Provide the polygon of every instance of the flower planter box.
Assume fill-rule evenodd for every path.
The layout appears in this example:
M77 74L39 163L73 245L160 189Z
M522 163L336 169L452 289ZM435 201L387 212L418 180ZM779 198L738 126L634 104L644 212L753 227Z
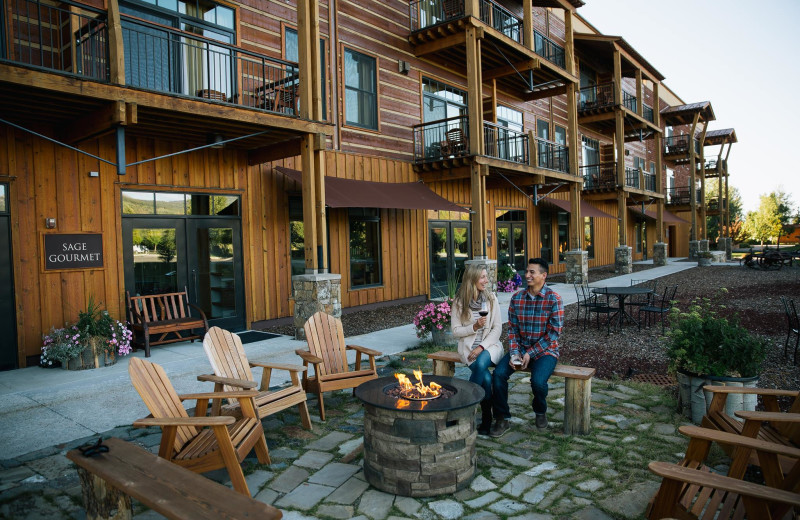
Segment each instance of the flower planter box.
M102 349L102 344L106 338L91 338L88 342L87 346L80 355L67 361L66 363L62 363L62 368L69 370L80 370L98 368L112 365L116 363L116 356L114 352L108 353Z
M758 381L758 376L742 378L704 375L696 375L678 372L677 377L679 385L679 406L682 414L696 424L700 424L711 403L712 394L703 390L705 385L730 386L736 386L748 388L756 388ZM740 410L755 411L757 396L751 395L730 394L727 399L725 413L731 417L735 417L735 412Z
M432 331L432 339L435 344L439 346L453 346L457 345L457 342L453 336L452 332L448 329L442 330L436 330L436 329Z

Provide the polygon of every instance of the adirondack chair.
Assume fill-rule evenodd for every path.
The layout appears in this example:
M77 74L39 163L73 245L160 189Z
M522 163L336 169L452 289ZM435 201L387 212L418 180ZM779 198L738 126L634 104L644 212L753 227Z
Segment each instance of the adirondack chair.
M303 427L310 431L312 427L307 406L306 394L301 385L299 373L308 369L302 366L254 362L248 360L239 336L218 327L212 327L204 337L203 346L215 375L201 375L196 378L200 381L215 382L214 392L231 391L256 388L251 366L264 368L258 393L254 398L257 411L260 419L277 412L296 405L298 409ZM227 405L222 405L221 399L215 399L212 405L212 415L227 415L242 416L241 406L237 399L229 399ZM270 379L273 370L289 370L292 383L289 387L274 391L269 390Z
M650 464L651 471L663 477L662 485L651 501L646 516L652 520L666 517L687 518L783 518L800 499L797 493L800 479L800 450L739 435L695 426L683 426L678 431L691 438L684 459L678 466L657 461ZM731 463L726 477L712 473L703 463L709 452L712 443L725 444L734 448ZM751 457L756 457L760 462L765 485L742 481ZM782 457L792 461L792 468L785 477L778 460ZM759 503L758 497L765 499Z
M161 366L138 358L132 358L128 366L132 383L150 411L152 416L134 421L134 427L158 426L163 430L158 456L198 473L202 473L225 467L236 491L249 497L250 493L240 464L253 448L261 464L271 464L263 429L255 408L254 397L259 393L253 390L221 393L203 393L178 395L174 389ZM209 400L215 398L236 398L240 404L243 416L240 420L230 416L206 416ZM180 402L186 399L196 399L195 417L190 418Z
M295 351L303 360L305 368L310 362L314 369L314 375L310 376L307 371L303 373L302 385L305 390L317 394L321 421L325 419L325 414L323 396L324 392L356 387L364 382L377 378L375 358L381 352L355 345L345 345L345 341L341 321L321 311L311 316L304 326L309 351L299 349ZM349 370L346 355L347 349L356 351L355 370ZM370 369L361 369L362 354L369 357Z
M800 447L800 391L791 390L751 388L724 386L705 386L704 390L713 394L710 407L700 423L704 427L745 436L790 447ZM725 413L726 400L729 394L753 394L761 396L765 412L736 412L737 416L745 418L744 423ZM777 399L780 395L795 398L786 413L781 412ZM731 456L732 446L721 443L721 447ZM751 464L758 464L757 460L751 458ZM787 461L782 460L782 466L786 467Z

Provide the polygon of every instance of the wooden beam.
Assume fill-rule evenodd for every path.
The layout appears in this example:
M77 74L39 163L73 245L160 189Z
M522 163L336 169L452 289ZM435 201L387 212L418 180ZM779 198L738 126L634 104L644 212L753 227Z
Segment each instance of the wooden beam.
M324 200L319 199L320 195L317 191L317 181L315 173L315 164L313 146L314 134L307 134L302 137L301 156L302 180L302 196L305 255L305 272L309 274L318 273L318 254L317 247L318 243L317 222L317 209L321 202L324 206Z
M73 144L114 132L117 126L126 125L128 116L128 109L124 101L114 101L106 105L93 113L79 119L66 126L59 128L58 135L60 140L68 144ZM135 114L136 111L134 103L132 112Z
M108 0L107 5L108 40L109 56L110 82L117 85L125 85L125 65L124 61L125 55L121 21L118 0Z
M321 268L322 272L328 272L330 266L327 265L328 259L328 231L326 211L325 168L326 164L325 157L326 153L324 148L321 150L314 146L313 155L315 180L316 184L316 206L315 210L316 222L318 259L318 263ZM312 142L317 140L318 135L312 135Z
M538 90L528 94L523 95L521 98L524 101L532 101L545 98L549 98L567 93L567 85L566 85L555 86L555 87Z
M694 115L689 136L688 135L689 147L690 188L690 220L691 224L690 235L690 241L698 240L696 194L696 164L695 155L694 138L699 120L700 113L698 110Z
M255 165L300 155L303 141L303 138L298 137L290 140L276 143L254 149L248 151L248 165Z
M487 81L512 75L526 71L538 68L540 63L538 59L530 59L528 60L524 60L516 63L503 66L483 72L482 75L484 81Z
M476 163L472 163L471 167L470 184L471 188L472 230L472 252L473 258L485 256L485 231L486 227L485 222L485 179L482 174L485 167Z
M468 26L466 32L466 66L468 90L468 136L470 155L483 155L483 133L482 110L482 84L480 54L480 44L476 36L476 28Z
M564 13L565 29L565 64L567 72L574 76L577 76L575 54L573 23L573 13L571 9L565 9Z
M458 46L463 46L466 41L466 31L460 32L447 37L437 39L431 42L414 47L414 53L418 58L429 54L440 52L445 49Z
M533 4L532 0L523 0L523 46L530 51L534 51L533 24Z

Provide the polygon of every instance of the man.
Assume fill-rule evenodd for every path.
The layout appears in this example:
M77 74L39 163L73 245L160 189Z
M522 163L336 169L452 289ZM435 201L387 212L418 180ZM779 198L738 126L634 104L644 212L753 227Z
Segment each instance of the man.
M545 429L548 423L546 415L547 408L548 380L556 365L559 355L558 338L563 328L564 314L562 298L545 284L548 272L548 262L540 258L533 258L528 261L525 277L527 284L527 289L518 292L513 296L509 306L509 351L498 363L492 379L494 415L496 420L490 431L491 437L501 437L509 428L508 379L515 370L530 370L533 399L532 406L536 416L535 422L538 429Z

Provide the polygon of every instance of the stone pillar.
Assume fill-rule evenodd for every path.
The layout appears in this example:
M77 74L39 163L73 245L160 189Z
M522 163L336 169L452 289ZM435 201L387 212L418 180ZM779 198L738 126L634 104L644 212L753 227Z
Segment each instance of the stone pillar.
M491 291L495 294L497 293L497 274L498 264L497 260L491 259L485 259L477 258L479 259L465 260L465 267L472 265L486 269L490 284Z
M325 274L305 274L292 277L292 291L295 304L294 309L294 326L296 339L305 339L304 324L315 312L322 311L339 319L342 313L341 300L341 274Z
M697 260L698 256L699 246L699 241L697 240L690 240L689 243L689 259L692 260Z
M628 246L619 246L615 248L615 274L629 274L633 272L632 263L632 247Z
M668 244L663 242L658 242L654 244L653 255L653 262L654 266L664 266L667 264Z
M731 237L724 237L725 245L726 261L731 261L732 259L732 247L733 243Z
M703 239L698 241L698 252L707 252L710 250L709 245L709 240L705 239Z
M725 249L725 242L726 242L724 237L720 237L717 241L716 247L718 251L724 251Z
M566 283L584 284L588 284L588 251L577 249L565 253L566 271Z

